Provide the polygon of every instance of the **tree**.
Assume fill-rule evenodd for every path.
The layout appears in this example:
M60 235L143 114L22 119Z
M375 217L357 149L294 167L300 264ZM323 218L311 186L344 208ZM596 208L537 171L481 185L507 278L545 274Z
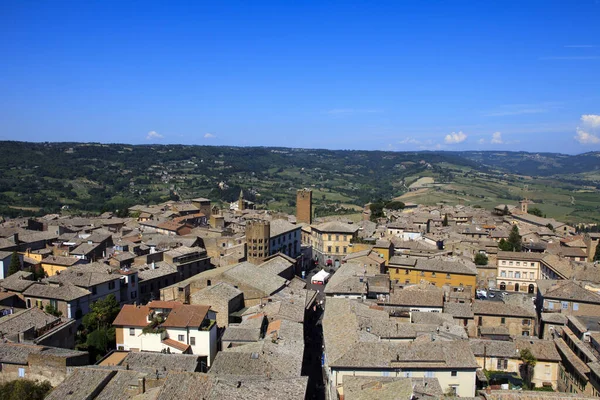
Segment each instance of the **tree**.
M47 304L49 305L46 305L44 311L47 313L55 316L58 317L62 316L62 312L60 311L51 304Z
M384 205L383 201L379 200L379 201L372 203L371 203L369 207L371 212L370 219L371 221L375 222L380 218L384 216L383 210L384 206Z
M112 294L92 304L90 308L90 312L83 317L83 325L84 329L78 334L77 341L78 341L77 348L80 350L88 351L92 361L96 361L103 357L109 351L115 347L116 343L116 333L112 323L120 311L120 305Z
M8 276L9 276L21 270L21 264L18 255L16 251L14 251L12 255L8 271Z
M38 281L36 280L42 279L46 277L46 274L43 268L39 265L35 266L33 266L27 269L27 271L32 273L33 275L34 280Z
M503 215L507 215L509 214L509 210L507 205L506 204L503 210Z
M403 202L394 200L389 202L385 205L385 208L392 210L397 210L404 209L405 205Z
M593 259L593 261L600 261L600 245L597 245L596 248L595 253Z
M511 246L511 251L513 251L520 252L522 246L521 237L519 233L519 230L517 225L513 225L507 241Z
M444 226L448 226L448 216L449 215L445 214L442 225Z
M485 254L481 253L477 253L475 256L474 261L476 265L487 265L488 263L488 258Z
M528 211L529 214L534 215L539 217L543 217L544 215L540 209L536 207L532 207L534 208L529 208Z
M523 362L522 367L522 376L526 382L528 386L531 386L531 380L533 376L533 371L536 364L537 360L533 355L529 349L525 348L520 351L520 357Z
M82 322L84 326L88 331L92 331L101 328L111 327L114 320L120 311L120 306L114 295L110 294L103 299L95 302L91 305L89 313L85 315Z
M0 400L19 400L23 399L34 400L43 400L52 388L51 384L47 381L41 382L24 379L20 379L0 384Z
M505 239L501 239L498 246L500 250L505 251L512 251L512 247Z

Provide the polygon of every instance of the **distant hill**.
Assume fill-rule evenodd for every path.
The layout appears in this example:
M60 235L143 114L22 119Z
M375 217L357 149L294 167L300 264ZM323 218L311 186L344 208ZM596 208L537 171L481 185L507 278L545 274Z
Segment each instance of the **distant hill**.
M590 152L578 155L569 155L554 153L501 152L485 151L486 152L469 151L467 152L457 152L456 155L475 162L481 165L488 166L506 171L512 173L524 175L534 175L545 176L571 174L577 174L595 171L600 171L600 152Z
M465 201L486 206L499 199L515 201L523 194L518 192L523 185L520 175L541 177L554 180L549 187L564 186L565 196L576 189L594 190L598 185L596 172L600 167L600 153L588 153L575 156L546 153L504 152L397 152L215 146L101 144L95 143L34 143L6 141L0 144L0 215L11 216L56 212L61 209L74 213L125 210L133 204L152 204L167 200L203 196L225 203L236 199L240 190L262 207L289 212L294 210L296 188L312 187L317 210L320 214L347 212L370 201L395 197L407 192L410 184L423 177L432 177L431 191L463 197L433 198L429 201ZM483 185L478 191L461 189L461 184L475 189L475 179ZM557 200L557 204L571 200L569 196ZM585 218L594 211L586 205ZM537 195L543 195L541 185Z

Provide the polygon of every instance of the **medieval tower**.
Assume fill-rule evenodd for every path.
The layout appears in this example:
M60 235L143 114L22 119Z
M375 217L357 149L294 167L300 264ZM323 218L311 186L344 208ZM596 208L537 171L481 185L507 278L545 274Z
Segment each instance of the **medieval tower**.
M308 189L301 189L297 191L297 199L296 204L297 210L296 215L297 223L302 223L312 224L312 190Z
M252 220L246 222L246 226L245 231L247 247L247 260L254 264L260 264L269 256L270 246L270 222L262 220Z

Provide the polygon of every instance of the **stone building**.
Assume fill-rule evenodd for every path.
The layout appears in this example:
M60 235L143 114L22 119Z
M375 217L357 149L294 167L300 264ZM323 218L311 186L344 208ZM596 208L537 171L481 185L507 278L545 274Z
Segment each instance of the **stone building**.
M245 231L247 246L247 257L248 261L254 264L259 264L263 262L265 258L270 255L270 222L261 220L247 221Z
M296 218L298 223L303 223L312 224L312 190L308 189L301 189L297 191L296 212Z

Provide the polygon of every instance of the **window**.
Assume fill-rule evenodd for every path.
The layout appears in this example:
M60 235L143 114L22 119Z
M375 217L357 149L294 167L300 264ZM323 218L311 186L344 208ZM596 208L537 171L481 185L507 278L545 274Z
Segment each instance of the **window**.
M506 277L506 271L502 270L500 273L501 277Z
M184 335L178 335L178 341L182 342L186 339L184 339Z
M553 308L554 310L554 303L552 302L548 302L548 309L552 310Z
M501 320L501 324L505 324L506 320L506 318L502 317Z
M521 277L521 273L519 272L515 272L515 277L516 279L520 279Z
M529 336L529 331L522 331L522 336Z
M421 271L420 274L420 276L425 276L425 272L423 271Z
M502 359L498 359L497 362L497 368L498 370L502 370L504 364Z
M506 265L506 261L503 260L501 263L502 265Z
M97 294L97 290L96 286L93 286L92 289L92 295L96 295ZM109 285L110 287L110 282Z
M432 371L425 371L425 377L428 378L434 378L434 372Z
M336 235L336 241L339 241L340 240L340 236L338 235Z
M194 346L196 344L195 339L195 337L190 337L190 345Z
M513 262L511 261L509 261L509 265L512 266L513 264Z
M115 281L111 281L108 283L108 287L110 291L111 290L115 288Z
M347 235L344 235L343 238L344 241L347 241Z
M446 275L446 279L451 279L451 274L447 273Z
M518 260L516 263L517 266L520 266L520 262Z
M328 234L328 240L331 241L332 239L332 235L330 234Z
M457 371L451 371L451 375L452 377L456 377L457 375Z
M573 309L574 311L578 311L578 303L573 303Z
M335 249L336 254L339 253L339 246L336 246Z
M347 248L345 245L343 248L343 253L346 254L347 252Z
M513 271L510 271L508 272L509 278L513 278Z
M535 263L531 262L530 265L532 267L536 266L535 265Z
M563 310L567 310L568 308L569 303L565 301L562 301L561 303L561 307Z
M327 249L327 250L330 254L332 250L332 246L328 246Z
M51 299L50 302L51 307L52 307L56 310L58 310L58 304L57 300Z
M534 272L530 272L529 276L530 274L530 279L533 280L534 278Z
M530 320L528 319L523 319L522 324L528 326L530 325Z
M135 328L129 328L129 335L131 336L135 336Z
M431 277L436 277L436 273L434 272L432 272L431 275Z
M24 378L25 376L25 369L23 368L19 368L18 371L18 375L20 378Z
M409 274L409 270L405 270L405 275L408 275Z

